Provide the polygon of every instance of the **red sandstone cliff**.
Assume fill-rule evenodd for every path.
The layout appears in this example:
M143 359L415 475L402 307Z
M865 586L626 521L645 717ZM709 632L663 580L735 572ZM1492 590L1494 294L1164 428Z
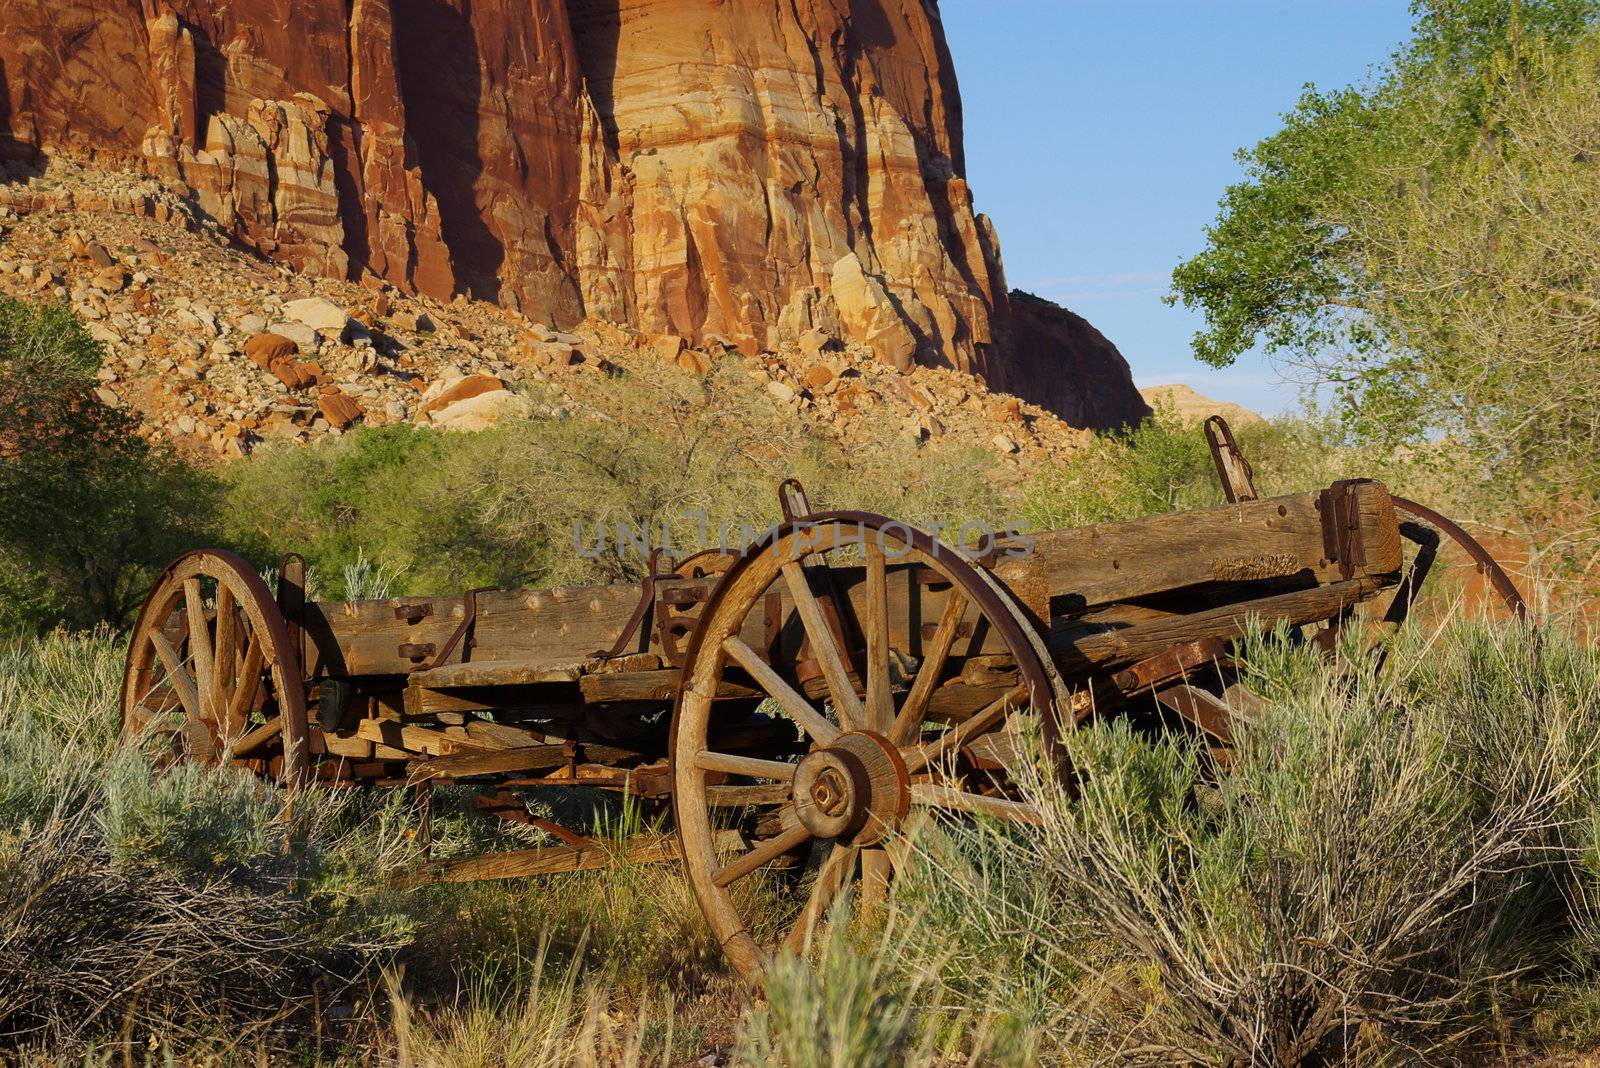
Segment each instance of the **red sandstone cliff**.
M988 220L975 214L963 171L959 93L934 4L920 0L366 0L0 0L0 130L11 152L60 148L137 165L190 188L200 204L242 242L307 272L386 281L442 298L464 292L564 326L589 315L702 342L714 335L751 352L814 328L868 343L886 362L942 364L968 370L1085 425L1115 425L1145 411L1117 350L1082 320L1042 302L1008 297Z

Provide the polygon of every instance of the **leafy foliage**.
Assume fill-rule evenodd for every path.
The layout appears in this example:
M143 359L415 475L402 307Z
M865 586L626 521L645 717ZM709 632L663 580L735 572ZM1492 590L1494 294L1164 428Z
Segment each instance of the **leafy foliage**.
M1172 297L1206 315L1194 352L1207 363L1226 365L1256 345L1337 391L1348 428L1384 451L1407 449L1481 503L1479 518L1516 523L1542 550L1581 568L1592 565L1600 540L1600 438L1597 339L1600 185L1596 178L1596 98L1600 96L1600 5L1588 0L1427 0L1416 4L1414 37L1364 84L1332 91L1308 88L1280 131L1239 155L1247 177L1226 191L1202 252L1176 269Z
M205 540L215 500L212 480L133 436L134 419L97 401L91 391L103 353L64 306L35 305L0 297L0 502L0 631L42 628L59 622L82 627L101 621L128 623L154 572L180 551Z

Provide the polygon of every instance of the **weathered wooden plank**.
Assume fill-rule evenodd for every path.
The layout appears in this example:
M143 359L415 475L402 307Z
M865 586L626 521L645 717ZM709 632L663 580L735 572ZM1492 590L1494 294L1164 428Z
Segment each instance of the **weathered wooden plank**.
M472 658L481 661L513 661L552 666L584 661L613 643L639 600L639 588L636 584L485 592L478 595ZM407 599L308 603L305 608L306 668L316 675L404 675L427 661L403 658L397 650L400 643L429 644L441 651L464 617L464 598L457 596L432 598L434 613L414 621L396 618L395 608ZM670 580L660 585L703 585L713 580Z
M433 779L460 778L553 768L566 764L568 757L565 747L560 745L542 745L495 751L440 757L414 764L410 772L410 779L419 782Z
M447 664L437 668L412 673L407 679L410 686L431 689L455 689L459 688L577 682L587 668L598 663L592 660L555 664L516 660L508 661L474 660L470 662Z
M453 737L442 732L422 727L405 725L392 720L364 719L356 727L356 736L400 750L437 756L447 756L492 751L493 747L467 737Z
M420 717L452 713L463 713L539 708L546 716L566 715L577 719L584 714L584 705L578 702L575 687L568 685L509 686L474 688L454 690L436 690L408 686L404 691L404 711L407 716Z
M566 740L562 738L554 738L543 732L525 728L479 720L474 720L465 725L468 737L488 748L497 749L523 748L533 745L559 743Z
M588 703L629 701L673 701L676 697L680 676L679 669L670 668L653 671L623 672L585 676L579 683L580 692ZM762 691L725 681L718 689L718 699L765 697Z
M1060 670L1069 674L1093 667L1104 667L1155 655L1180 642L1212 637L1228 640L1245 635L1253 618L1269 624L1281 619L1293 626L1322 619L1372 596L1380 586L1374 578L1364 577L1246 601L1188 614L1159 619L1116 631L1087 634L1071 620L1065 620L1048 635L1047 645Z
M997 577L1008 583L1043 579L1050 591L1057 613L1211 583L1232 583L1306 576L1324 584L1344 580L1337 562L1327 558L1318 491L1205 509L1154 516L1132 521L1035 534L1032 554L1004 559L996 568ZM1402 562L1397 520L1387 491L1377 482L1355 487L1366 559L1362 574L1379 575L1398 571Z

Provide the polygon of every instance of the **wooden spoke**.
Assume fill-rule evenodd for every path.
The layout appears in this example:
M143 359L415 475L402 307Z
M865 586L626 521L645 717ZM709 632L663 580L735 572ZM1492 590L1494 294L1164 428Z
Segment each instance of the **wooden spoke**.
M791 795L791 787L785 782L746 786L712 786L706 788L706 803L713 807L746 807L778 805L788 801Z
M228 736L232 737L246 725L251 705L256 695L264 659L260 641L252 636L244 653L243 662L235 681L226 713L225 728Z
M274 716L264 724L254 729L237 740L232 751L235 758L248 756L281 734L284 727L282 716Z
M713 877L714 884L719 887L727 887L737 880L770 863L778 857L801 845L812 837L811 832L797 823L775 837L761 843L751 850L716 872Z
M823 745L831 743L841 731L813 707L805 697L792 687L767 664L744 642L736 636L724 640L723 648L757 683L771 697L817 742Z
M861 908L864 915L873 916L881 909L887 897L891 873L891 861L887 849L881 846L863 848L861 855Z
M207 623L199 578L188 578L183 584L189 639L189 652L194 664L198 699L203 719L213 719L215 705L213 701L214 671L214 661L211 637Z
M797 954L804 952L816 924L825 914L844 886L850 881L860 848L835 844L819 869L811 894L796 923L784 942L785 947Z
M940 737L931 745L906 749L903 754L908 774L914 774L943 759L946 755L963 747L976 737L1002 721L1008 710L1015 708L1026 695L1024 687L1016 687Z
M792 780L797 765L772 760L708 751L700 751L693 762L698 769L709 771L717 771L778 780L786 782Z
M859 728L865 722L865 710L849 678L848 671L822 609L811 589L806 570L800 562L791 560L783 564L781 570L792 599L800 616L812 650L821 668L841 723L847 730Z
M187 746L196 759L203 763L212 763L216 756L216 745L207 721L201 718L185 717L181 729Z
M1008 821L1035 824L1042 823L1042 818L1037 808L1029 804L969 793L950 786L914 782L910 789L912 803L985 815Z
M151 642L165 669L168 682L189 717L196 718L200 715L201 706L194 679L185 669L177 651L164 634L157 631L151 633Z
M225 582L218 582L215 621L215 641L211 704L218 713L219 725L226 734L231 729L226 714L231 706L232 691L238 680L237 642L238 636L236 607L233 592Z
M865 624L867 672L865 727L886 735L892 729L895 713L890 687L889 670L890 650L886 564L883 548L871 537L866 542L866 613Z
M949 654L956 641L959 625L967 607L967 598L959 589L952 587L934 636L925 650L924 658L903 705L895 719L889 734L890 740L897 746L904 745L911 740L926 713L927 706L939 681Z

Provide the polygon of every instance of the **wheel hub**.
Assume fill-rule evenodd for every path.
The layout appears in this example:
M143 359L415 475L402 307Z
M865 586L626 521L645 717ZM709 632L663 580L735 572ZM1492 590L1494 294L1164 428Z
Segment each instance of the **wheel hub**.
M909 777L899 751L885 738L869 730L843 733L829 746L811 753L797 766L792 793L798 820L818 838L843 840L856 845L875 843L899 825L909 809Z

